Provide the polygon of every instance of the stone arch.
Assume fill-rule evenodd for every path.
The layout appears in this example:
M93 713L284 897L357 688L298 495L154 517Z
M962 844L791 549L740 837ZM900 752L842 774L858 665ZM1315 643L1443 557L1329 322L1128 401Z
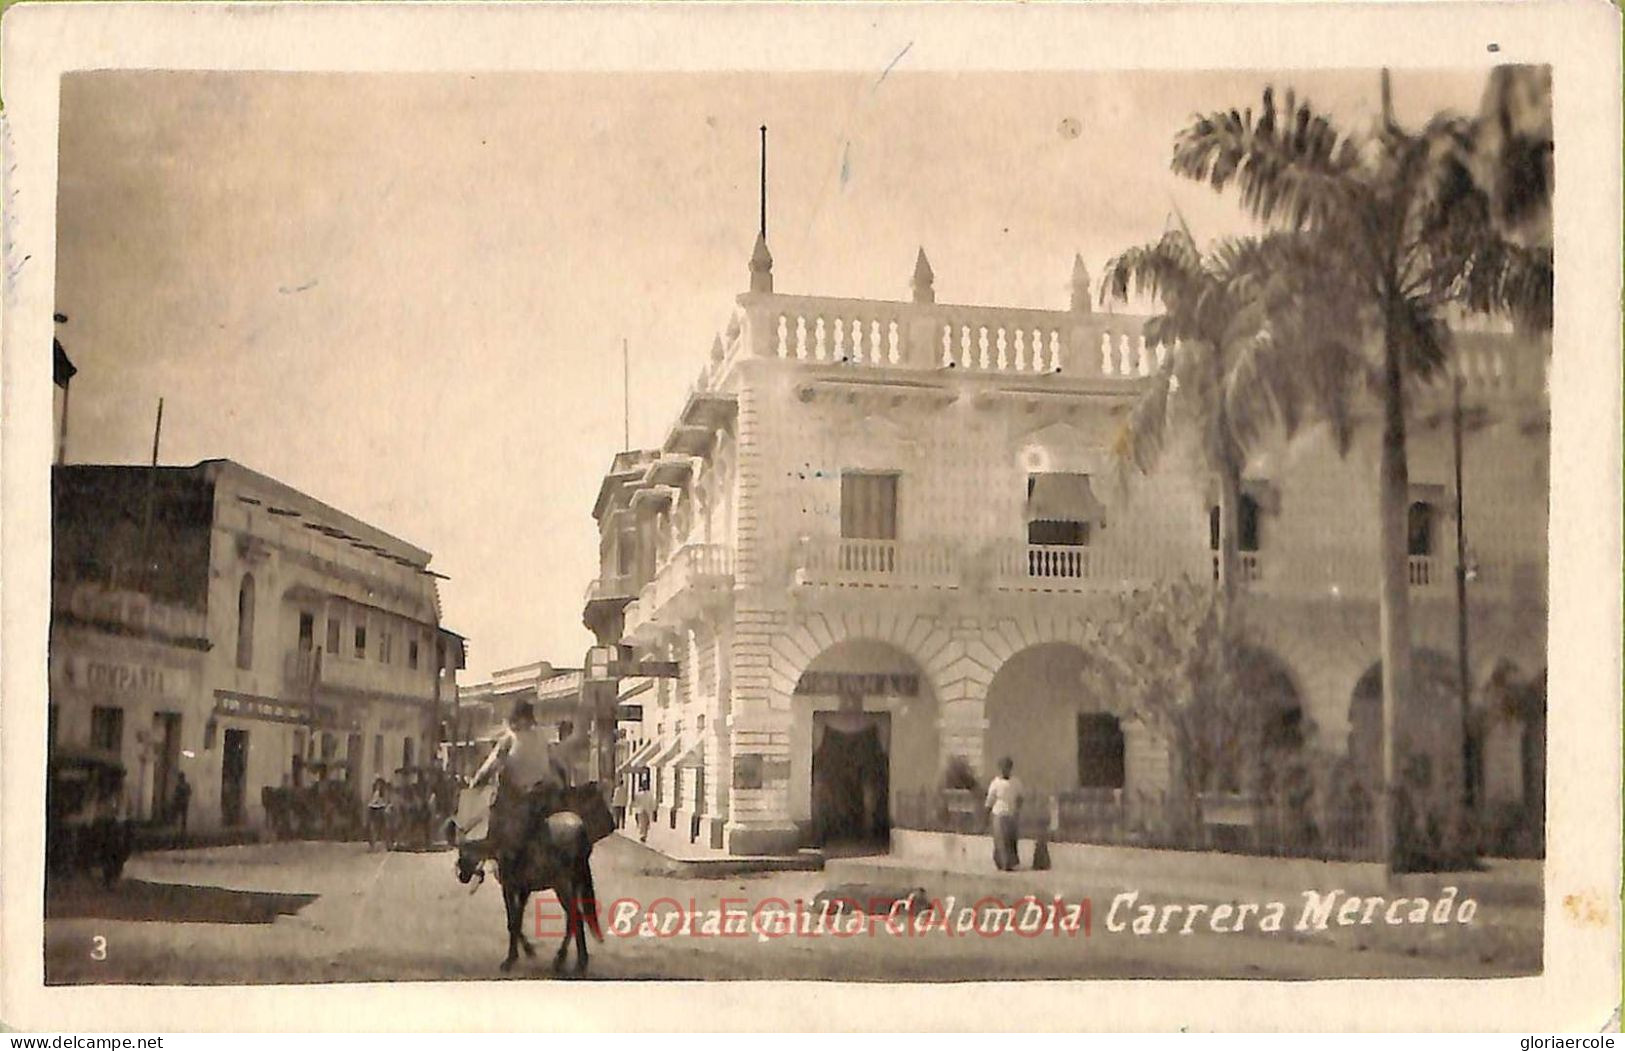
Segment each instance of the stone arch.
M1146 732L1119 698L1092 678L1089 651L1072 641L1047 641L1023 648L1001 663L986 692L986 731L983 742L983 769L992 769L1004 756L1014 760L1017 777L1037 796L1059 795L1085 789L1124 790L1144 780L1143 755Z
M888 644L909 657L927 679L939 701L946 697L944 689L955 669L958 644L947 629L931 617L910 613L894 613L878 610L843 610L839 611L815 611L792 614L785 631L773 637L769 685L778 707L786 705L800 678L818 656L841 641L865 639Z
M848 636L819 651L805 666L790 697L788 816L820 843L833 831L864 832L859 838L883 837L892 819L937 787L940 750L937 698L916 657L891 642L863 636Z
M1382 768L1382 663L1380 659L1370 664L1357 681L1351 695L1349 709L1349 730L1347 754L1356 777L1368 785L1380 785ZM1436 699L1430 709L1424 702L1421 709L1453 714L1459 720L1459 679L1455 660L1436 650L1417 647L1413 652L1413 687L1419 695Z

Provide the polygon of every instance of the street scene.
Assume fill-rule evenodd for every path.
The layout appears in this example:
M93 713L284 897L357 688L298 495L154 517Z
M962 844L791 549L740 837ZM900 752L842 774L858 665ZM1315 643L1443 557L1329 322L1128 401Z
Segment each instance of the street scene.
M1492 977L1543 971L1553 247L1551 69L1503 66L1459 71L807 75L450 75L80 72L63 77L44 902L48 984L266 984L581 976L612 980Z

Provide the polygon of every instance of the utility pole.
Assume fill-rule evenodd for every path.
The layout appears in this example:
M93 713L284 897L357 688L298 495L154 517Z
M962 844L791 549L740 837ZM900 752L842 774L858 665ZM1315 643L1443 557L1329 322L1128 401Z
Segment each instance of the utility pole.
M1463 380L1458 362L1452 375L1452 433L1454 457L1456 577L1458 671L1463 739L1461 751L1463 763L1462 797L1464 808L1470 808L1473 801L1473 773L1469 761L1471 757L1471 687L1469 653L1469 619L1467 595L1468 563L1464 518L1463 472L1463 420L1462 397Z
M142 561L138 578L138 586L144 591L151 587L151 553L150 546L152 521L154 510L155 494L163 412L163 398L159 398L158 404L145 504L140 548Z

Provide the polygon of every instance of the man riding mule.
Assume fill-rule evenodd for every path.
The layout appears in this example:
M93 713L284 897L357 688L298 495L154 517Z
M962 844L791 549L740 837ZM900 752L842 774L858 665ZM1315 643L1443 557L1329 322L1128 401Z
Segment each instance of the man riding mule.
M510 970L521 947L528 956L534 953L522 930L524 907L533 891L554 889L565 914L566 928L554 965L562 968L570 941L576 940L579 970L586 969L585 927L601 940L589 861L592 844L613 828L613 821L595 785L571 789L570 762L586 742L584 735L567 734L555 743L537 723L532 703L517 703L505 732L476 775L456 818L448 824L448 838L458 846L457 874L461 883L484 877L484 862L495 858L507 916L509 948L502 970ZM482 787L500 773L487 820L479 814ZM470 836L481 820L488 826L482 839Z
M567 808L566 794L571 782L571 761L587 744L583 734L554 742L546 729L537 723L533 703L524 700L516 704L506 729L472 780L472 788L480 789L500 771L495 798L491 805L486 840L491 846L491 856L500 857L503 850L515 851L537 833L548 816Z

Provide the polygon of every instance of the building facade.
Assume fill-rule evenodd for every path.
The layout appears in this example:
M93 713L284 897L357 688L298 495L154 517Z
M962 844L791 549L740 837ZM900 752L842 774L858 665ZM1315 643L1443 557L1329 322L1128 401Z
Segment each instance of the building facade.
M50 655L50 741L90 745L121 757L136 817L160 820L182 772L191 786L190 828L255 827L263 823L262 790L339 777L355 786L432 763L438 743L437 702L455 691L455 672L463 663L463 639L440 626L439 599L428 553L234 461L211 460L189 467L64 466L53 474L53 592Z
M1112 442L1166 350L1145 342L1142 317L1097 312L1080 262L1067 311L938 305L923 251L908 302L775 294L766 243L758 242L750 281L660 448L615 456L596 504L602 571L588 590L584 621L600 640L681 665L680 678L657 684L644 712L662 824L738 854L777 852L828 839L883 837L958 776L984 783L998 757L1012 756L1028 789L1057 803L1104 794L1124 812L1153 807L1169 788L1169 748L1134 711L1088 684L1090 621L1109 615L1115 595L1158 580L1213 578L1215 488L1190 453L1172 447L1154 472L1121 482ZM1376 404L1365 406L1347 455L1317 428L1278 442L1246 467L1240 536L1245 616L1297 713L1305 747L1368 772L1381 748L1377 625ZM1532 710L1544 711L1549 341L1463 326L1456 337L1465 404L1463 516L1470 549L1468 637L1479 805L1540 809L1544 758ZM1419 677L1436 685L1441 706L1456 696L1455 491L1449 384L1411 394L1411 598ZM1510 701L1539 688L1536 706Z

